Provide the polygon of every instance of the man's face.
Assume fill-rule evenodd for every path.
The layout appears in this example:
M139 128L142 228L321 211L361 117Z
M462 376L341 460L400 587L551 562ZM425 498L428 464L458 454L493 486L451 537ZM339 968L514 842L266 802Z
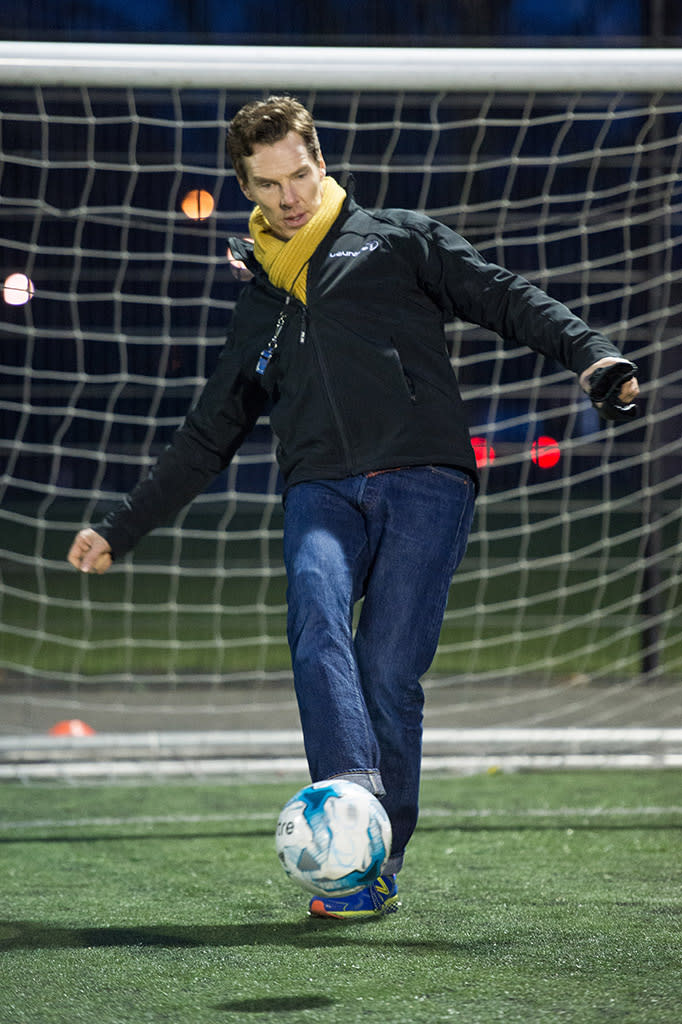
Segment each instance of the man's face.
M286 242L310 220L320 207L322 200L322 184L325 174L325 165L322 157L317 161L310 155L301 136L295 132L290 132L284 139L272 144L257 144L251 156L244 158L248 180L238 182L246 198L259 206L275 234Z

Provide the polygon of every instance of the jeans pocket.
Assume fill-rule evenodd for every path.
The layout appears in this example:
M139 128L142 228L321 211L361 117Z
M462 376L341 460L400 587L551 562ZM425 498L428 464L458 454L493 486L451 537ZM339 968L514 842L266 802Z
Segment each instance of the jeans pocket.
M473 486L473 481L469 474L462 470L449 466L437 464L427 466L430 472L438 476L446 477L454 482L458 482L465 486L469 485Z

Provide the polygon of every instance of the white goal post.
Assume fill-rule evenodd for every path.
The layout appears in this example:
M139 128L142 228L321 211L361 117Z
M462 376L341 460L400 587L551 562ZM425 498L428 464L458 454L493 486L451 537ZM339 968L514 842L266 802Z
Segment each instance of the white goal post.
M63 562L70 538L146 473L214 365L239 288L224 259L229 235L245 233L248 213L225 152L224 135L231 116L246 99L278 90L295 93L313 110L330 172L345 184L351 174L362 205L418 208L460 231L489 258L527 276L613 339L639 365L643 388L640 418L617 428L600 421L569 373L460 321L447 329L467 405L483 482L469 553L453 584L438 656L425 683L446 726L674 725L682 668L682 458L679 451L682 398L682 50L272 47L0 42L0 715L4 733L38 731L59 714L95 718L99 728L171 728L186 714L214 729L219 713L244 714L249 706L292 720L288 655L284 641L285 585L281 560L281 513L274 445L265 420L213 488L102 579L81 578Z
M432 91L446 89L470 92L509 91L679 91L682 71L682 50L555 48L429 48L278 46L195 46L160 44L0 42L0 74L4 83L58 86L115 87L224 88L261 91L275 87L293 90L325 90Z

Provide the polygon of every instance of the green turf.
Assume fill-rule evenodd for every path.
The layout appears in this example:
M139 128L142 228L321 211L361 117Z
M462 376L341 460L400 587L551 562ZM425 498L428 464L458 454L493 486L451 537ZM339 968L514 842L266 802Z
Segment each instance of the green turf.
M24 581L2 604L0 627L0 664L56 675L124 673L141 676L153 673L287 671L291 664L286 639L286 600L284 576L261 579L254 568L219 582L197 570L177 580L137 568L131 582L123 572L88 580L66 567L42 571L40 583ZM599 591L604 611L589 617L596 581L574 569L569 580L576 593L559 604L555 592L555 569L534 571L531 582L524 583L513 573L490 583L483 597L496 605L483 616L472 605L471 582L455 579L433 672L460 672L464 662L470 672L507 671L514 666L543 665L551 658L560 674L611 669L616 659L621 674L637 673L641 640L636 631L623 636L619 617L607 611L633 593L629 577ZM675 633L662 650L663 669L670 675L680 671L680 639Z
M278 810L297 784L185 784L100 786L5 784L0 791L0 884L3 911L0 932L0 1020L5 1024L208 1024L242 1022L438 1024L442 1022L678 1024L682 1002L680 918L682 877L679 772L503 774L424 782L421 820L402 876L400 913L375 922L352 924L306 919L306 897L283 875L274 855L273 829Z
M85 678L117 673L131 677L204 674L220 675L289 671L290 657L286 641L286 589L281 550L281 511L272 512L272 537L259 533L261 510L240 510L225 533L210 533L217 519L191 510L181 534L182 541L158 532L142 540L127 568L118 567L103 577L83 577L64 562L72 532L48 528L44 535L36 526L37 509L20 506L15 519L3 522L0 591L0 666L54 678ZM488 509L478 526L486 528L485 540L472 541L463 566L455 578L433 673L516 673L525 675L537 669L561 678L574 674L609 673L628 677L639 672L642 642L636 612L641 586L639 512L613 513L607 543L599 504L592 517L578 506L576 522L534 512L533 530L522 532L519 509L503 514ZM660 627L660 669L673 678L682 672L682 637L674 624L682 620L682 589L677 586L674 560L660 560L660 603L671 628ZM679 524L675 520L660 536L661 550L677 550ZM84 514L58 504L53 511L56 522Z

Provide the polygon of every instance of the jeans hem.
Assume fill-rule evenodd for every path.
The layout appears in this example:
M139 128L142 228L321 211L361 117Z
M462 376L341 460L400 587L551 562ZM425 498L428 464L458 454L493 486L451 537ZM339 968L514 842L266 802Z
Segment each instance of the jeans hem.
M404 854L393 855L386 861L382 867L381 872L382 875L387 875L399 873L403 865Z
M362 786L375 796L381 797L386 795L386 791L383 785L380 772L376 769L365 770L363 769L357 769L339 773L330 778L343 779L353 782Z

